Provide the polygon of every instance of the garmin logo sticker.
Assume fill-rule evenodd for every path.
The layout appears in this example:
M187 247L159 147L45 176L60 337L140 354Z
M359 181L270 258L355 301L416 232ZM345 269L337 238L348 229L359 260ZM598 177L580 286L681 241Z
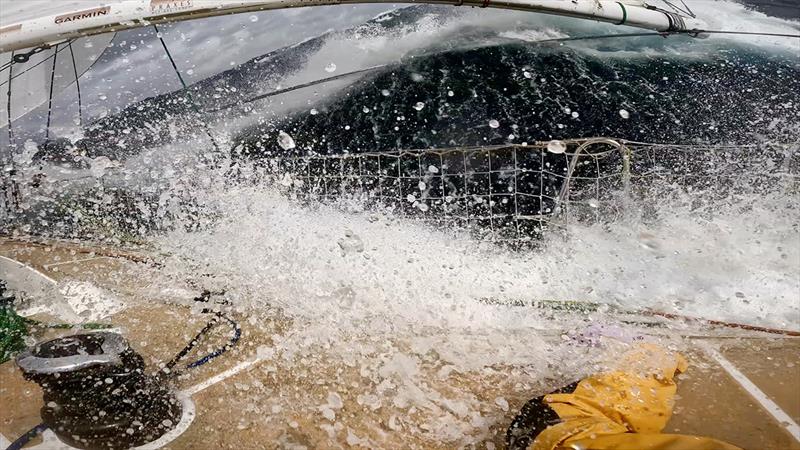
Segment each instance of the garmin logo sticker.
M55 19L55 23L59 24L92 18L102 16L108 15L110 11L110 7L106 6L106 7L97 8L58 16Z
M158 14L174 13L192 8L193 4L193 0L151 0L150 4L151 12Z
M0 28L0 35L10 33L21 30L22 26L22 24L15 24L17 25L13 25Z

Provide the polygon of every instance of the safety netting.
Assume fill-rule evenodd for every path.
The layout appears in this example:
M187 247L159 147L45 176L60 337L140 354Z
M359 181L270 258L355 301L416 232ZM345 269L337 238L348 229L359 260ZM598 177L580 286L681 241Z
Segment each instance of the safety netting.
M626 213L626 204L640 210L641 202L659 195L655 190L692 192L699 197L712 195L721 198L736 193L766 191L777 187L796 193L799 185L797 145L771 143L736 146L675 145L632 142L607 138L588 138L496 146L392 151L348 154L275 157L258 161L242 179L271 183L293 198L306 203L353 201L360 205L387 208L409 220L423 220L445 228L470 230L477 239L502 242L539 241L545 231L563 230L571 222L590 224L617 219Z

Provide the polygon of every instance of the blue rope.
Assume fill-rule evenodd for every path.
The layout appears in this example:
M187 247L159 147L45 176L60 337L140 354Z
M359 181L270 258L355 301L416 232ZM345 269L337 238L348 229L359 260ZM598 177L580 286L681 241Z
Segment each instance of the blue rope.
M229 342L224 346L201 358L187 365L187 369L198 367L205 364L228 351L231 348L238 342L241 336L241 330L236 322L224 315L220 314L219 317L221 317L233 326L234 333Z
M204 308L201 313L213 313L214 317L209 321L185 347L166 364L162 370L163 376L175 376L178 372L171 371L175 366L187 356L206 334L219 324L220 318L226 321L233 327L233 334L228 343L224 346L215 350L207 355L185 366L188 369L198 367L225 353L237 343L241 336L241 330L237 323L222 312ZM213 293L209 291L204 291L193 301L208 303L212 295L219 295L219 293Z
M29 441L48 429L48 426L43 423L40 423L18 438L5 449L8 450L21 450Z

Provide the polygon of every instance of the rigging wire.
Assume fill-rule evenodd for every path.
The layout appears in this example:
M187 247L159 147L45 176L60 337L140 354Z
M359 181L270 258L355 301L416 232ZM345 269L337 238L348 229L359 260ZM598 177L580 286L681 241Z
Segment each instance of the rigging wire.
M680 0L681 4L682 4L683 8L679 7L673 3L669 0L662 0L662 2L671 8L676 12L681 13L679 14L684 14L692 18L696 18L695 13L691 9L685 2L684 0Z
M12 116L11 111L12 99L12 95L10 87L11 79L12 79L13 65L8 65L9 75L8 79L9 87L7 94L7 118L8 122L7 126L8 130L7 129L9 140L9 145L13 147L14 143L14 140L12 128ZM11 61L13 61L15 53L13 50L11 53Z
M384 64L370 67L349 72L293 86L286 88L280 89L264 94L244 100L240 102L232 103L213 109L206 110L206 112L217 112L235 107L244 104L250 103L258 100L315 85L332 81L348 77L354 75L373 71L399 65L396 63L394 64Z
M15 55L13 60L0 66L0 72L16 64L22 64L30 61L30 57L52 47L52 44L49 44L37 47L26 53ZM44 58L40 61L15 75L7 81L0 82L0 86L2 86L32 70L54 57L54 55L51 55ZM112 42L113 38L93 60L95 62L99 61L107 51L109 47L113 46ZM62 46L61 49L56 50L59 52L66 50L68 46ZM82 38L80 38L70 39L70 43ZM20 55L24 55L25 57L21 59ZM86 39L90 39L90 37L86 37ZM66 41L60 43L65 43Z
M49 92L48 99L48 107L46 128L46 132L45 141L49 140L50 135L50 131L52 110L52 104L54 88L55 73L56 69L58 48L59 44L56 44L55 51L54 51L50 82Z
M202 337L212 330L219 323L221 319L227 322L231 327L233 331L232 335L227 343L208 354L187 365L185 368L190 369L198 367L225 353L237 343L241 336L241 329L237 323L221 311L214 311L208 308L204 308L201 313L214 313L214 317L203 327L189 343L168 362L165 365L161 372L165 376L174 376L180 373L171 371L200 341ZM213 293L209 291L205 291L193 300L197 302L209 302L212 295L218 295L221 293ZM223 304L228 303L223 300Z
M188 98L193 110L200 116L201 111L200 110L192 95L191 91L188 87L175 62L163 38L163 36L158 29L157 25L153 24L156 35L159 39L172 66L182 86L183 90L186 94ZM206 133L210 139L216 151L220 151L220 148L215 140L207 123L200 117L200 120Z
M731 30L681 30L674 33L681 34L687 34L691 35L702 34L715 34L738 35L764 36L767 37L783 37L800 39L800 34L779 33L765 32L755 32Z
M73 40L69 40L68 44L71 56L74 72L77 91L77 96L79 117L79 126L83 128L82 102L81 91L78 71L74 53L72 46Z
M24 53L13 53L12 57L10 61L0 66L0 72L18 63L25 63L29 61L32 56L45 50L51 47L48 45L43 45L34 48L28 52Z

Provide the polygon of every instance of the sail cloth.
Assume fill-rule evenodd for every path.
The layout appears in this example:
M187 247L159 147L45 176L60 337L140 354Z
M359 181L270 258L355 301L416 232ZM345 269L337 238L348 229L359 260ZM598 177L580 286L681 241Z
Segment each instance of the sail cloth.
M77 105L75 121L80 124L81 119L80 77L95 63L114 37L114 32L100 35L80 38L56 45L31 56L27 62L9 65L13 57L12 52L0 54L0 67L6 67L0 71L0 129L40 106L50 101L52 97L67 90L74 99L73 103Z
M0 54L0 129L40 106L50 101L51 97L64 92L74 98L71 103L79 106L75 111L76 121L80 121L80 90L79 79L97 60L115 36L113 32L87 37L79 37L50 46L31 56L27 62L14 64L10 64L14 56L23 53L28 53L32 48L19 49ZM0 0L0 42L8 35L12 35L23 28L28 22L45 17L51 17L55 27L57 20L61 21L79 11L105 6L117 6L125 0L60 0L56 2L49 0Z

